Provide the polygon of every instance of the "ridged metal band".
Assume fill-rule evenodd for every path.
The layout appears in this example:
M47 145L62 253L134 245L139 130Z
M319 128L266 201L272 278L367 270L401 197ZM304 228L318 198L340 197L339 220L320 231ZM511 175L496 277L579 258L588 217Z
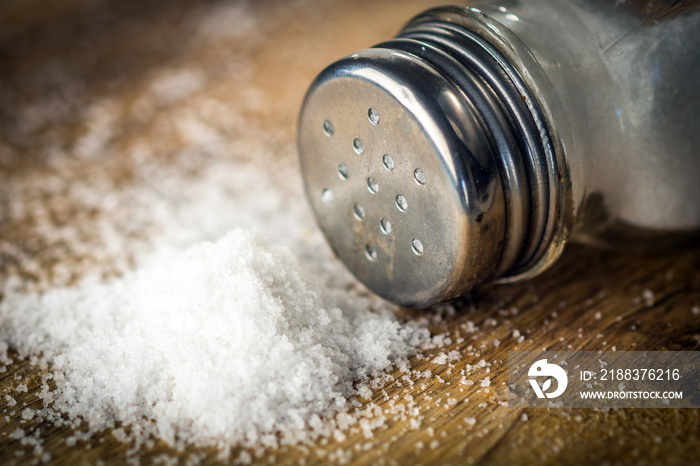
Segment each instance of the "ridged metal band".
M463 91L465 97L481 117L486 128L499 164L506 198L507 234L496 276L507 276L519 274L536 264L547 251L555 231L558 201L557 169L554 158L548 156L550 136L535 97L513 66L493 45L471 30L454 23L438 19L432 14L416 17L395 39L376 45L382 48L391 48L411 54L427 62Z

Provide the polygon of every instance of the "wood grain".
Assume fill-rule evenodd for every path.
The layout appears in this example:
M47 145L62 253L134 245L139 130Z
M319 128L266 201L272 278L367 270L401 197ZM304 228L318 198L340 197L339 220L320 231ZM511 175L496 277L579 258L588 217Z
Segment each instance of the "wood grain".
M443 349L426 351L411 361L412 369L432 371L432 377L408 381L398 378L370 400L360 400L365 408L374 403L387 421L368 438L358 428L350 429L345 440L323 439L314 445L255 451L257 462L282 464L344 462L360 464L700 464L700 415L697 410L601 410L511 409L504 405L508 350L700 350L700 316L690 310L700 304L700 248L692 245L676 251L613 251L570 245L561 260L545 274L522 284L484 286L454 305L456 309L402 310L404 319L432 318L431 330L448 334L453 342ZM215 98L234 106L242 91L227 64L245 58L257 90L268 96L266 108L248 111L247 117L261 121L277 135L265 143L282 151L283 163L294 163L293 140L295 119L306 87L316 73L333 59L391 36L408 18L436 1L329 2L259 3L249 6L264 21L265 41L251 44L214 38L207 41L189 39L196 18L221 2L163 2L94 2L71 9L69 14L41 22L40 30L25 24L0 35L0 96L11 105L0 111L0 173L8 179L51 170L43 153L58 142L69 148L76 141L89 117L77 107L29 138L12 132L18 111L44 99L47 92L64 92L60 82L47 87L27 85L27 77L43 76L48 62L58 63L64 72L81 78L84 103L106 98L128 110L154 72L181 67L205 68L210 78L205 89L188 101L156 109L144 120L127 111L115 129L118 135L110 144L103 159L77 164L70 176L105 175L117 187L129 184L134 169L120 154L133 143L147 144L164 163L183 143L167 136L167 116L198 99ZM0 464L28 464L38 460L31 448L10 436L18 427L44 440L44 448L55 464L123 464L130 447L107 432L69 447L66 440L80 431L21 419L21 407L40 407L37 395L44 371L18 358L0 376L0 394L11 393L19 405L11 407L0 397ZM67 264L78 277L96 261L62 249L39 235L28 221L0 225L2 239L35 258L45 271L56 263ZM218 463L216 450L191 448L178 453L159 441L137 452L144 464L171 458ZM460 370L483 359L492 365L472 372L473 385L462 385ZM79 206L57 206L56 225L77 219ZM437 354L454 350L461 354L460 360L446 366L430 362ZM420 409L420 426L412 426L401 412L412 402ZM0 259L1 273L17 272L19 266L3 255ZM645 289L654 292L653 304L641 298ZM19 381L29 386L27 394L14 391ZM489 387L479 386L486 375L491 379ZM513 330L525 336L519 344ZM25 280L39 279L24 271Z

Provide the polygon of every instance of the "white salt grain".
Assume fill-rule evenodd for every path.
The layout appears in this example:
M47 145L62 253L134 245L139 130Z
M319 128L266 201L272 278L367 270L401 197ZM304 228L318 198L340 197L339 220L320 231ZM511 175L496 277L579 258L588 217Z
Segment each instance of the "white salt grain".
M435 364L438 364L443 365L447 363L447 356L445 353L441 353L431 361Z

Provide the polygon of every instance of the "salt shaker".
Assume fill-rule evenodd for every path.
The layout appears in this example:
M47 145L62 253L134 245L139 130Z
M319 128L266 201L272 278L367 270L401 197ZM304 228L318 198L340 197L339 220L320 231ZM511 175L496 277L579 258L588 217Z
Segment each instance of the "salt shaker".
M481 282L509 282L536 276L557 260L568 241L656 244L658 240L692 234L700 229L700 15L697 2L515 0L442 7L423 12L408 23L397 37L336 61L320 73L309 89L299 118L298 145L306 193L319 225L336 255L362 283L383 298L404 306L422 307L459 297Z

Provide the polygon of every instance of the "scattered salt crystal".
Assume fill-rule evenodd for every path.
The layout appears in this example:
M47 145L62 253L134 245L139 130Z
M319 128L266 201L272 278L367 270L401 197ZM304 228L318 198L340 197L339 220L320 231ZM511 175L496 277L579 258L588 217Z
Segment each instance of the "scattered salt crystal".
M487 376L481 381L480 386L483 387L488 387L490 384L490 378Z
M474 425L476 423L476 419L473 417L469 417L465 418L465 423L469 425Z
M364 384L359 384L357 387L357 392L359 396L366 400L367 400L371 399L372 395L372 391Z
M602 313L600 311L596 311L594 315L594 319L597 320L601 320L602 318Z
M466 376L463 376L460 381L460 383L466 385L471 386L469 385L474 385L474 381L466 378Z
M700 306L693 306L691 309L691 313L694 315L700 315Z
M117 428L112 430L112 435L118 440L122 442L126 442L128 438L123 428Z
M27 408L23 410L21 415L22 419L26 420L30 420L34 418L35 415L35 411L31 409Z
M28 390L28 389L27 385L23 384L19 384L14 390L20 393L25 392L25 394Z
M478 329L475 325L473 321L468 321L464 324L462 324L462 328L464 328L467 333L475 333Z
M431 361L435 364L438 364L443 365L447 363L447 356L445 353L441 353Z
M12 407L16 405L17 403L15 399L11 396L9 395L5 395L5 398L7 402L9 407Z
M252 463L253 459L249 452L243 450L236 459L235 462L237 464L248 465Z

